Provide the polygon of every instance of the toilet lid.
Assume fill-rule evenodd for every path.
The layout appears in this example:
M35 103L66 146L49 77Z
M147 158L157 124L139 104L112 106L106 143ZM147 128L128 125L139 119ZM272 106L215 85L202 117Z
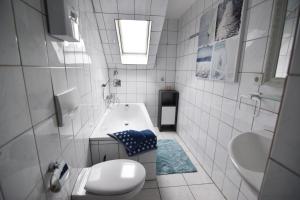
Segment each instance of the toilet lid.
M124 194L130 192L140 185L144 183L146 174L145 169L141 164L137 162L132 160L122 159L113 160L100 163L92 166L89 174L87 182L85 186L85 190L91 193L103 195L117 195Z

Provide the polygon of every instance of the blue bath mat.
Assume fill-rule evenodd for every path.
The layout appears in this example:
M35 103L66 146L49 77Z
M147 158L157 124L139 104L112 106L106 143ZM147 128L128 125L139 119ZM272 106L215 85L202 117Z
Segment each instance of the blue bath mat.
M178 173L182 173L197 172L197 170L184 151L178 143L174 140L170 140L166 139L167 140L158 140L157 145L157 163L156 165L157 175L173 174Z

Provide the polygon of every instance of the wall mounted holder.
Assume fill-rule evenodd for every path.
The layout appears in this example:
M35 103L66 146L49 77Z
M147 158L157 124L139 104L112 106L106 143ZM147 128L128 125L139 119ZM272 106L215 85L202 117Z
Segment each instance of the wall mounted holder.
M256 117L259 115L261 107L261 101L263 97L262 98L261 94L257 93L253 93L253 94L244 95L240 95L239 100L239 109L241 109L241 105L242 101L243 98L248 99L249 99L255 102L255 107L253 115Z
M47 16L49 33L54 37L64 41L75 42L79 42L79 23L78 10L77 10L75 1L61 0L47 0Z
M60 191L63 184L68 178L69 174L69 166L63 161L59 163L58 162L54 162L50 163L48 168L48 172L51 173L50 184L50 188L49 188L51 192L55 192L56 193Z
M274 95L264 94L260 92L258 93L253 93L241 95L239 97L239 109L241 109L242 98L243 99L250 99L250 100L255 102L254 116L256 117L259 116L260 111L261 109L261 105L263 100L268 100L280 102L281 100L281 95L280 97L278 92L278 95Z

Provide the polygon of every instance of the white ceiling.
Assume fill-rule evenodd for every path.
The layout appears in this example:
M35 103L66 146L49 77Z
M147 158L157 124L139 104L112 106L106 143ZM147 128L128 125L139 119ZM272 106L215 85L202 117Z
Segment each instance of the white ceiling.
M166 18L173 19L177 19L182 16L187 9L191 7L190 6L197 0L168 0L168 4Z

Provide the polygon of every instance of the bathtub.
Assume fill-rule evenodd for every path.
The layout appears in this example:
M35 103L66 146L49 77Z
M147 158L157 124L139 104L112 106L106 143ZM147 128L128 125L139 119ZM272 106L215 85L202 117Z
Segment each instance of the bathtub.
M120 131L132 129L135 130L140 130L149 129L155 132L153 126L153 125L146 108L143 103L127 103L129 104L122 103L118 103L120 104L115 104L110 108L106 111L103 117L93 133L90 139L93 140L95 139L108 141L109 140L115 140L106 134L108 133L114 133Z
M92 164L96 164L102 162L106 160L119 159L128 159L135 160L143 164L146 170L146 180L152 180L156 178L156 150L151 151L134 156L128 157L124 148L122 144L118 144L116 140L107 135L108 133L112 133L131 129L135 130L139 130L150 129L156 134L153 125L146 108L143 103L121 103L112 105L104 114L98 125L97 125L90 138L90 142L91 156Z

